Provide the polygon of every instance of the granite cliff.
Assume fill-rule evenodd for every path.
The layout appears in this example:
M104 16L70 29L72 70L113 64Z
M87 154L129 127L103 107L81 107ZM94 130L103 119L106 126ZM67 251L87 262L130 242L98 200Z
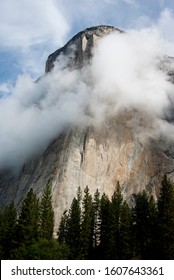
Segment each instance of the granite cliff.
M120 182L125 198L130 202L133 198L134 194L144 189L146 189L155 196L158 195L158 188L162 177L165 172L174 178L174 144L163 138L144 137L144 134L150 135L152 123L151 118L144 112L133 109L126 109L109 118L101 124L85 126L81 125L71 128L65 129L57 138L53 139L43 154L32 159L25 163L20 173L16 175L7 170L2 170L0 176L0 204L4 205L14 201L16 205L20 204L30 187L34 189L38 195L41 195L43 189L50 177L52 181L53 201L53 206L55 213L55 230L57 227L61 216L64 210L70 206L72 200L76 193L79 185L83 190L87 184L92 193L98 188L101 193L104 192L111 196L118 180ZM69 41L66 45L49 56L46 65L46 74L54 69L54 62L57 61L60 55L69 56L68 67L81 67L91 59L96 42L101 38L111 32L124 32L109 26L100 26L87 29L79 33ZM173 71L171 68L169 74L171 80L174 78ZM137 127L142 127L143 135ZM167 63L163 62L168 68Z

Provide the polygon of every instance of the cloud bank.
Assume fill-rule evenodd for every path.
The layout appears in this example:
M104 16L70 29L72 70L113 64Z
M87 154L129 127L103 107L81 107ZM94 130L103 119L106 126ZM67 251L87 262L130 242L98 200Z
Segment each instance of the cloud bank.
M8 167L13 169L20 168L25 161L29 158L45 149L51 140L68 127L72 128L78 125L84 126L91 124L96 125L101 123L111 116L115 116L122 110L134 108L147 113L157 123L162 122L164 131L165 123L168 127L165 117L171 106L174 101L174 85L170 82L165 69L161 70L160 62L166 58L166 43L155 29L148 29L140 31L131 31L124 34L113 33L99 40L98 44L95 50L93 59L90 64L85 66L81 69L70 70L66 68L67 58L61 57L57 62L53 71L40 79L34 83L29 75L23 75L19 77L11 95L8 95L0 99L0 130L1 134L0 141L0 168ZM171 69L174 69L174 65L170 65Z

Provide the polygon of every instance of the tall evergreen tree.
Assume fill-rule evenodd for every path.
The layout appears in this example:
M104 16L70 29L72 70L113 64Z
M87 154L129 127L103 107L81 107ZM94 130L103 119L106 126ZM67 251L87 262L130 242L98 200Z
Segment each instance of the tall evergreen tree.
M101 225L100 212L101 201L100 197L100 193L97 189L94 195L93 203L94 219L93 237L93 249L92 258L97 259L101 258L100 257L100 229Z
M94 236L93 245L95 249L99 244L100 242L100 226L101 222L100 217L100 193L97 189L94 195L93 209L94 211Z
M119 183L118 181L117 186L112 196L111 201L111 211L110 215L111 219L110 224L110 235L109 240L110 254L110 258L113 259L120 259L120 251L121 253L120 244L121 239L120 235L121 217L122 206L123 202L123 196L121 190L121 188Z
M17 226L17 239L19 243L21 243L20 242L29 244L38 239L39 223L39 203L34 192L32 188L31 188L27 194L27 195L23 202L19 212L19 216Z
M11 204L0 211L0 255L1 259L10 259L11 257L11 252L14 248L14 244L15 242L14 238L15 234L17 219L17 213L16 208L15 208L13 203Z
M84 190L84 196L82 202L83 207L82 212L82 225L81 244L81 253L80 255L82 259L89 259L92 253L93 249L93 243L94 217L93 208L92 197L90 193L89 194L89 189L87 185L86 188Z
M78 259L79 257L81 246L81 206L80 208L81 200L81 192L80 188L78 189L77 198L74 198L72 202L68 217L67 228L68 233L67 231L68 236L67 243L69 246L72 260L73 259Z
M136 196L134 212L135 229L136 243L136 255L140 256L139 257L144 259L146 255L146 251L148 244L147 245L148 240L148 236L149 226L148 222L149 216L148 197L146 191L141 192L143 193L138 193Z
M159 257L158 254L158 250L159 246L158 241L157 235L158 237L158 215L157 204L154 199L153 196L150 196L149 201L149 236L149 245L147 248L147 255L146 259L156 259Z
M124 201L121 207L120 218L120 238L120 242L119 251L120 249L119 255L119 259L126 259L128 260L132 258L133 256L132 233L132 214L131 210L126 201Z
M68 228L69 216L67 212L67 211L66 209L63 213L63 214L61 218L59 226L57 236L58 234L58 242L61 244L67 244L68 242Z
M52 195L51 182L50 180L47 184L45 189L44 190L42 198L40 204L40 230L39 228L40 236L41 238L52 239L53 235L54 225L54 212L52 206Z
M109 244L108 244L110 236L110 227L111 223L110 210L110 205L111 203L108 197L105 193L103 193L100 203L100 244L99 246L100 250L100 254L99 258L102 259L110 259L110 255Z
M160 192L160 196L158 200L158 214L159 214L158 218L159 230L160 254L159 258L164 259L173 260L174 258L174 186L170 179L165 175L163 179Z
M149 259L154 258L155 248L156 248L155 243L156 238L155 233L156 235L157 217L157 212L154 200L153 198L148 196L147 192L145 190L141 193L137 194L135 202L134 215L135 240L136 242L136 255L143 259Z

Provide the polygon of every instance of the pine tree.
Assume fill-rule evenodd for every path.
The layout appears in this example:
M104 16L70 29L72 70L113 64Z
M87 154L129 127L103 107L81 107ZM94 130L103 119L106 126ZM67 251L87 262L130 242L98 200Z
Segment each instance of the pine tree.
M51 183L50 180L47 184L45 189L44 190L42 198L40 204L40 230L39 228L40 236L41 238L45 238L49 240L52 239L53 235L54 225L54 212L52 206L52 194Z
M136 248L136 255L143 259L149 259L154 258L155 249L156 247L155 243L156 237L155 238L157 223L157 212L155 202L152 196L150 198L145 190L141 193L137 194L135 202L134 215L134 221Z
M100 217L100 194L98 190L99 189L97 189L94 195L93 209L94 211L94 234L93 247L95 248L99 245L100 241L100 222L101 224Z
M149 201L149 243L147 247L147 255L146 259L157 259L158 257L158 245L159 247L158 241L158 237L157 239L158 233L158 215L157 204L154 199L153 196L150 196Z
M28 193L22 204L22 205L20 209L18 221L17 226L17 238L19 242L26 243L31 243L34 241L38 239L39 221L39 203L34 192L32 188L31 188Z
M81 251L80 258L83 259L89 259L92 253L93 249L93 240L94 222L94 216L93 209L92 196L90 195L88 186L87 185L84 191L84 196L82 202L83 207L82 214L82 223L81 246Z
M158 200L158 212L159 236L160 250L160 254L159 258L164 259L173 260L174 258L174 186L170 179L165 175L163 179L160 192L160 196Z
M110 224L111 226L110 207L111 203L108 197L105 193L103 193L100 203L100 246L99 244L100 251L99 249L100 254L99 258L102 259L109 259L110 257L109 245L108 243L110 236Z
M110 231L109 244L110 258L113 259L120 259L120 244L121 239L120 234L121 218L121 214L123 201L123 196L121 190L121 188L119 183L118 181L117 186L112 196L111 201L111 208L110 219L111 217L110 226Z
M15 208L13 203L11 203L11 204L0 211L0 255L1 259L10 259L11 257L11 252L14 248L14 244L15 240L14 239L16 226L17 220L17 213L16 208Z
M59 226L57 235L58 237L58 242L61 244L67 244L68 242L68 228L69 216L67 212L67 210L65 210L61 218Z
M94 220L93 237L93 249L92 258L95 259L99 259L100 257L100 229L101 225L100 212L100 208L101 202L100 197L100 193L97 189L94 195L93 206L94 216Z
M22 204L20 209L15 232L15 247L12 253L12 258L17 259L28 259L29 257L30 251L30 247L33 243L37 242L39 235L39 202L34 193L32 187L27 194L27 195Z
M69 245L71 255L71 259L78 259L79 257L81 246L81 209L80 205L81 201L81 191L79 187L78 191L77 196L78 197L73 199L69 213L68 217L67 226L67 234L68 236L67 241L68 247Z
M120 230L120 242L119 251L120 249L119 255L119 259L124 259L128 260L132 258L133 256L132 236L132 214L131 210L126 201L124 201L121 207L120 218Z

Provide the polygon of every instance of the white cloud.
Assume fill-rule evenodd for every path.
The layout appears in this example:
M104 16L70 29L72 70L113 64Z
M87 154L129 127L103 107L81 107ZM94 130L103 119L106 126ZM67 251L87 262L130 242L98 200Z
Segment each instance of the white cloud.
M172 44L174 44L174 32L173 34L174 26L174 15L171 9L164 9L161 14L157 22L157 26L156 27L158 30L160 34L164 39L166 41ZM174 49L172 45L173 53L174 56Z
M149 30L149 32L153 31L155 33L163 40L163 44L165 45L165 50L167 55L169 55L174 56L174 46L173 48L174 42L174 32L173 34L174 26L174 13L171 9L165 8L167 9L162 10L158 18L154 21L153 19L148 16L141 16L136 19L133 24L133 30L140 30L144 29ZM129 32L131 29L126 30Z
M7 0L3 1L0 1L0 35L1 41L0 50L16 53L16 63L18 63L22 71L32 73L35 77L43 73L45 61L49 53L53 51L64 43L70 28L66 19L61 12L58 4L59 2L55 0L36 0L21 0Z
M155 31L144 30L142 31L133 31L127 34L112 34L101 39L95 52L91 65L83 68L69 71L67 68L62 67L63 64L57 62L53 72L40 79L37 83L33 83L31 79L28 75L21 76L18 80L12 95L4 99L0 99L0 129L1 133L0 142L0 166L21 166L26 159L39 151L43 150L53 138L57 136L62 130L68 126L73 127L77 125L86 125L100 123L104 121L108 117L116 115L120 110L136 108L146 112L156 123L164 118L166 111L170 105L170 99L174 100L173 96L174 86L168 80L167 75L158 69L159 57L163 57L165 50L165 46L161 39Z
M156 116L160 116L164 113L163 109L169 105L168 94L171 93L174 88L167 80L165 74L158 70L158 58L164 56L165 52L165 46L163 42L156 32L152 30L143 30L141 31L131 31L125 35L113 34L101 40L99 45L97 54L94 58L94 76L96 80L96 94L97 98L101 98L108 99L108 103L112 102L115 106L114 110L118 110L125 107L148 108L145 109Z
M10 88L11 88L10 84L7 83L7 82L3 82L5 83L0 84L0 92L5 94L10 93Z
M33 45L42 44L50 40L50 44L62 44L65 35L66 35L69 28L65 19L60 12L55 0L44 0L44 4L42 0L33 1L35 0L28 1L26 0L20 1L22 0L7 0L5 1L1 1L0 8L0 25L1 47L19 47L27 48Z

